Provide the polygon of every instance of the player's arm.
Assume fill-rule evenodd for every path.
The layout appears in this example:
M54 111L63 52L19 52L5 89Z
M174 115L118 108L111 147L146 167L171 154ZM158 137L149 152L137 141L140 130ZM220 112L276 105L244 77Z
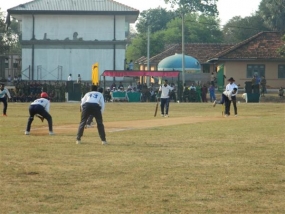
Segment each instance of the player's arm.
M48 113L50 110L50 101L48 100L44 100L46 101L45 109Z
M103 95L101 94L99 101L101 108L101 113L103 113L105 108L105 104Z
M5 89L5 93L6 93L9 99L11 99L11 97L10 93L8 89Z

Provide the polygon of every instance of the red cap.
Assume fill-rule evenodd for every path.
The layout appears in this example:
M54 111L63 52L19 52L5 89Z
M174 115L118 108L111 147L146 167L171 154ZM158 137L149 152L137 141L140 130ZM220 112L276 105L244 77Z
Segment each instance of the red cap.
M47 93L46 92L42 92L41 94L41 98L48 98L49 97Z

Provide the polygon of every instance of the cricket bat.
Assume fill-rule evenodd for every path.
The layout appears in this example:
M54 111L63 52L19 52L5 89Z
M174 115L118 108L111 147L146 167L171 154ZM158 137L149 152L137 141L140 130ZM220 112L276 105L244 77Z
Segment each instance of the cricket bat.
M156 107L155 108L154 117L156 117L158 109L159 99L157 99Z

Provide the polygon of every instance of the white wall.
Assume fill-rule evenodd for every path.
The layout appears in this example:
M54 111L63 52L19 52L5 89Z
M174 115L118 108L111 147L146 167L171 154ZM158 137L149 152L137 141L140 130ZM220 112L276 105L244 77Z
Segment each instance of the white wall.
M78 32L78 38L82 38L84 41L105 40L113 40L114 36L114 20L113 16L102 16L80 15L35 15L35 37L37 40L41 40L44 38L44 34L47 33L47 38L53 40L63 40L67 38L73 41L73 36L74 32ZM33 26L33 20L32 15L24 15L22 21L22 40L29 40L32 38ZM125 16L116 16L116 40L125 40Z
M99 63L99 72L100 76L105 70L113 70L113 49L38 49L36 48L34 52L34 80L57 80L58 76L58 66L62 66L62 80L67 80L68 75L71 73L75 81L79 73L83 79L87 81L91 80L91 73L92 65L97 62ZM23 48L22 53L23 58L22 61L22 67L24 71L29 65L32 65L32 49ZM116 49L116 70L124 70L125 49ZM41 73L42 74L38 74L37 70L37 66L42 66ZM27 79L28 71L25 71L22 79ZM107 78L107 80L111 80L113 78Z

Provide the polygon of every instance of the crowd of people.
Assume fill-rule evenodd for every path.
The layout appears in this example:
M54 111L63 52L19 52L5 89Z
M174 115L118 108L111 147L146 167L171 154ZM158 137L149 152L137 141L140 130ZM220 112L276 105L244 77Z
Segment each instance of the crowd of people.
M30 102L40 97L41 92L47 92L49 95L50 100L54 102L65 102L65 94L67 91L66 81L28 81L20 80L22 81L13 82L14 89L9 89L11 97L10 101L15 102ZM81 84L81 91L83 94L87 93L90 89L90 84L85 82Z

